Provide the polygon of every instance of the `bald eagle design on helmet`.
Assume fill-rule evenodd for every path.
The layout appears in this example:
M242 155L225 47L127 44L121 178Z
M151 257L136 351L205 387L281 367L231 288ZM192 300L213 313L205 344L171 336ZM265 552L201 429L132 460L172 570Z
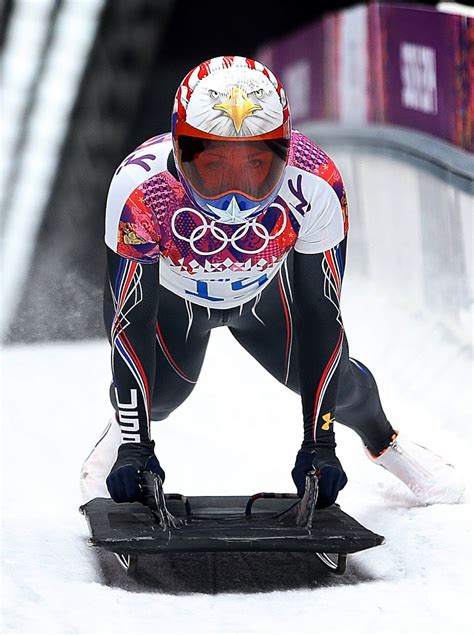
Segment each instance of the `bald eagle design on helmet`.
M215 58L201 64L189 73L178 88L175 100L172 122L173 147L179 177L188 195L200 210L214 219L228 223L241 223L257 215L272 203L278 192L288 160L291 129L289 110L283 87L273 73L263 65L248 58L227 56Z

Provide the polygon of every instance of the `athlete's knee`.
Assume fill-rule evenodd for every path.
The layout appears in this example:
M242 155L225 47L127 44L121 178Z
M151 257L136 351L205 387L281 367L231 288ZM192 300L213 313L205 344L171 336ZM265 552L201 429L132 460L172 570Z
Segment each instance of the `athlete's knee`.
M152 407L151 412L151 421L162 421L166 419L177 407L167 406L161 404L158 406Z
M151 421L161 421L165 419L184 403L191 393L194 387L194 384L190 384L185 386L181 386L179 390L167 390L166 392L162 390L157 390L151 404Z
M179 407L183 403L185 399L180 399L182 400L169 402L153 404L151 408L151 421L163 421Z

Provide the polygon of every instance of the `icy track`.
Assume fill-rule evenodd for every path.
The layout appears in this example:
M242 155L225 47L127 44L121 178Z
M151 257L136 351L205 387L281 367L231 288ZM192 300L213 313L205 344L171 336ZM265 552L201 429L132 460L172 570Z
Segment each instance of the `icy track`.
M337 425L338 453L350 478L338 501L344 510L386 539L385 545L350 557L344 578L327 575L310 557L306 565L290 555L216 556L212 565L207 554L175 559L163 555L163 575L160 588L151 590L136 586L106 586L93 551L86 543L88 533L84 518L79 515L79 468L110 416L108 401L109 365L108 345L104 342L14 347L4 350L3 486L3 633L161 633L165 632L308 633L463 633L471 632L471 571L470 504L421 507L404 485L368 461L355 434ZM190 494L250 494L261 490L293 491L290 473L301 438L300 399L275 382L238 345L225 328L214 331L199 384L186 403L154 431L159 456L167 472L166 489ZM369 365L378 379L384 407L394 427L446 457L467 474L471 464L471 410L469 398L470 357L425 320L399 312L368 294L364 297L354 284L346 287L343 308L352 355Z

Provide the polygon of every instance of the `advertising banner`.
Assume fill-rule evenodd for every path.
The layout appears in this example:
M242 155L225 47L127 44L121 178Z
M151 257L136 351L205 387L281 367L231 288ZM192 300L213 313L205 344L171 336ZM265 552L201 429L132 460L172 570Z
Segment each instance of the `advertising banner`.
M313 119L320 119L325 117L324 62L324 31L322 22L318 22L274 44L261 50L257 55L257 59L271 68L282 82L289 98L293 122L296 124Z
M372 43L378 39L381 43L383 94L384 103L383 118L385 122L420 130L469 148L470 142L465 133L463 122L468 113L466 109L469 103L464 66L468 58L461 49L469 44L462 36L466 34L467 18L423 8L382 5L373 9L379 11L379 21L372 21L372 28L379 26L381 32L373 34Z
M424 7L371 3L368 7L363 5L325 16L322 20L261 50L259 56L281 79L288 93L294 124L321 119L339 121L347 125L363 125L368 122L392 124L426 132L469 150L474 150L473 131L474 91L474 19L446 13Z

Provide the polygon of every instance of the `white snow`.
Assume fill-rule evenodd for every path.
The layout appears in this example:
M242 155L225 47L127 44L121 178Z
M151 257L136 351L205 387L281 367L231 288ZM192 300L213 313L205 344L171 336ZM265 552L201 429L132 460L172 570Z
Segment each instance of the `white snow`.
M323 582L295 589L291 582L299 575L288 560L288 590L272 591L271 579L265 579L262 593L249 593L243 582L240 593L186 593L186 578L194 576L193 567L207 567L205 557L192 559L180 573L181 594L140 589L140 593L104 585L93 550L86 543L88 529L79 511L79 468L108 420L109 351L106 341L9 347L4 350L3 443L3 633L146 633L181 632L296 633L472 633L471 504L420 506L407 488L368 460L355 433L337 426L338 451L350 481L338 500L342 508L371 529L385 536L387 544L350 557L346 578L324 577ZM225 328L213 332L201 378L193 394L177 412L155 428L158 455L167 472L166 489L190 494L248 494L261 490L293 491L290 473L302 434L299 398L277 383L242 350ZM386 413L396 428L439 453L468 473L471 463L470 357L420 316L409 316L350 280L344 293L344 313L352 354L366 363L377 377ZM228 574L245 579L246 567Z

